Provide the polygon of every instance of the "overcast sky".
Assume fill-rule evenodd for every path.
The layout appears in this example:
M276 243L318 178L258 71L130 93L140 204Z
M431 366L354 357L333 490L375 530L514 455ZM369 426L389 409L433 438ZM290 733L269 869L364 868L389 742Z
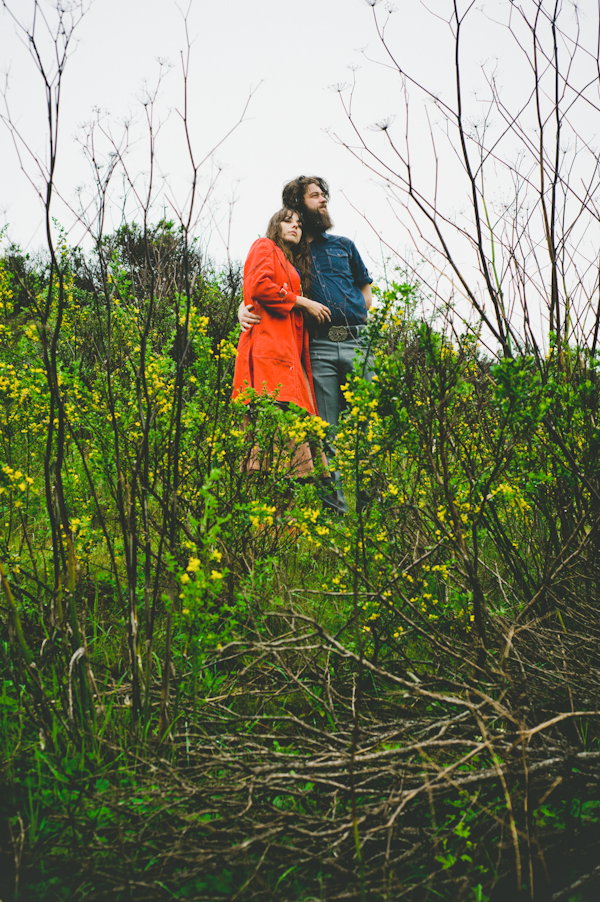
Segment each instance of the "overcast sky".
M202 235L214 257L242 257L280 203L282 183L299 174L319 173L331 181L331 212L338 231L356 239L367 257L382 257L374 228L403 250L407 240L394 223L377 180L336 142L335 135L351 136L335 86L357 82L355 104L357 125L362 129L395 113L402 102L400 79L370 63L365 56L382 57L369 3L359 0L193 0L187 20L191 46L188 94L190 124L195 154L201 160L238 121L251 95L245 118L204 167L200 197L218 170L210 202L211 220L204 219ZM144 98L156 85L162 59L165 73L154 109L155 124L162 122L156 144L155 215L171 215L185 205L191 177L180 113L183 108L182 52L187 52L183 14L188 5L170 0L94 0L77 28L64 75L57 184L63 197L75 206L90 197L91 172L82 150L87 123L101 111L103 125L119 141L125 119L131 121L126 162L137 187L142 191L149 165ZM0 10L0 58L8 80L7 100L12 117L31 150L47 158L43 84L23 40L7 12ZM29 250L44 243L39 201L23 173L7 129L1 132L0 219L9 225L9 236ZM389 23L395 47L407 64L421 66L425 34L427 38L429 80L444 79L444 68L436 53L436 35L441 43L448 28L423 11L419 3L405 1ZM73 215L57 202L53 211L73 241L80 241L81 229L73 226ZM119 226L124 189L119 179L112 186L111 224ZM32 0L8 0L21 22L31 21ZM36 35L50 65L51 46L40 18ZM21 147L21 161L35 178L35 163ZM96 140L100 156L110 148L97 131ZM369 140L383 142L383 136L368 131ZM44 0L41 8L49 13L54 3Z
M397 0L394 13L384 0L376 4L377 16L397 65L414 78L407 88L379 41L370 0L191 0L115 0L84 0L88 10L77 26L64 75L56 186L65 203L57 198L52 211L72 243L89 241L69 206L94 211L93 173L83 149L91 147L90 121L98 120L92 139L100 165L117 146L127 168L127 179L117 168L109 192L107 231L141 216L135 199L144 195L150 166L147 117L151 109L156 141L152 218L175 218L187 203L192 173L181 117L184 106L182 55L186 55L185 11L189 38L188 119L195 160L207 159L200 171L197 233L214 260L241 259L279 206L283 182L300 174L319 174L329 180L332 190L330 208L337 232L354 238L376 278L391 248L416 263L428 256L427 231L414 221L385 181L404 167L387 139L391 136L402 156L408 139L413 175L419 190L450 220L469 216L469 185L444 114L444 102L455 105L454 48L449 20L453 7L451 0ZM462 74L467 128L475 138L484 134L494 153L486 160L488 210L509 210L515 199L514 174L503 168L502 159L522 167L535 206L537 113L532 98L531 34L510 0L461 0L461 9L469 11L462 29ZM14 146L9 129L0 126L0 221L8 224L7 236L29 251L44 244L42 207L22 168L40 185L34 157L48 158L44 86L30 55L27 42L3 5L0 9L0 63L6 76L5 107L0 96L0 113L9 115L23 142ZM598 109L596 55L598 12L596 0L561 6L561 26L586 45L569 69L572 36L560 40L561 67L591 95L565 95L572 132L566 132L564 152L572 155L571 178L579 177L578 167L591 164L591 176L579 179L592 198L597 189ZM430 265L426 281L431 297L451 298L455 289L446 277L436 284L439 270ZM342 143L358 147L362 141L384 160L371 172ZM35 0L3 0L22 24L30 23ZM52 70L52 47L39 16L35 35L47 68ZM471 255L471 274L477 271L474 243L456 233L458 259ZM553 70L548 66L548 94L541 97L551 129ZM505 123L524 102L518 137ZM57 0L39 0L51 23ZM356 133L345 116L341 100L351 105ZM533 266L537 266L538 232L531 241ZM492 106L492 83L505 108ZM147 104L163 71L154 106ZM535 3L524 0L523 8L534 13ZM390 121L387 133L372 126ZM476 141L469 149L477 163ZM598 246L588 228L587 240Z

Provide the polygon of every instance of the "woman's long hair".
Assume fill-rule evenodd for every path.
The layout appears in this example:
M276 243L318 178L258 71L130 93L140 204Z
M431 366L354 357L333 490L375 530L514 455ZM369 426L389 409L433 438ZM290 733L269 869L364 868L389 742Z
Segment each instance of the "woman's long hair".
M295 212L298 216L297 211L284 207L272 216L267 227L266 237L273 241L281 250L288 261L297 268L300 273L301 282L303 294L306 296L311 284L311 258L309 244L304 234L304 227L302 231L302 236L300 241L296 246L283 241L281 227L281 222L290 221ZM301 226L303 220L300 218Z

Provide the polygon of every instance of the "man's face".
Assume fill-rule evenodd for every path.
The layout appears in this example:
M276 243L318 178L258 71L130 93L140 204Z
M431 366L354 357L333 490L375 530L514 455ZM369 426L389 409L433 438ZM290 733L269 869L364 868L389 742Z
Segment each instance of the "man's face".
M304 205L304 221L306 232L309 238L332 228L333 224L328 212L327 199L319 185L315 183L310 183L305 190L303 201Z
M319 186L315 183L310 183L305 190L304 199L304 205L306 209L312 212L327 212L327 199Z

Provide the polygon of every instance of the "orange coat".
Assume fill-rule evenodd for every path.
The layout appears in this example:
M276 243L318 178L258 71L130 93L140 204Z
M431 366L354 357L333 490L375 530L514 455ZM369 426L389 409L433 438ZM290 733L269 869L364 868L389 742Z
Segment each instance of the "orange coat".
M255 312L261 316L261 321L242 334L239 340L234 377L233 398L241 395L248 386L260 393L277 394L277 401L292 402L314 415L317 411L311 372L307 332L301 312L293 309L297 298L301 293L300 278L294 266L287 261L282 252L270 239L260 238L253 243L244 266L243 298L246 305L253 305ZM302 365L308 378L308 385L303 373Z

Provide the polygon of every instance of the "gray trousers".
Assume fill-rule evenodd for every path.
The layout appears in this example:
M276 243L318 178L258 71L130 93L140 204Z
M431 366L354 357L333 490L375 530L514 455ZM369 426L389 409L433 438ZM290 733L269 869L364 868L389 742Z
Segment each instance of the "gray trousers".
M316 399L319 416L337 429L340 415L346 406L346 402L340 387L347 382L349 374L360 375L371 381L373 376L372 361L366 329L357 339L352 338L342 342L336 342L326 339L310 338L310 358ZM323 502L341 514L347 513L348 508L342 487L339 471L335 471L323 497ZM325 452L329 463L333 463L335 453L330 445L325 445ZM357 509L364 505L365 499L359 485L357 491Z

